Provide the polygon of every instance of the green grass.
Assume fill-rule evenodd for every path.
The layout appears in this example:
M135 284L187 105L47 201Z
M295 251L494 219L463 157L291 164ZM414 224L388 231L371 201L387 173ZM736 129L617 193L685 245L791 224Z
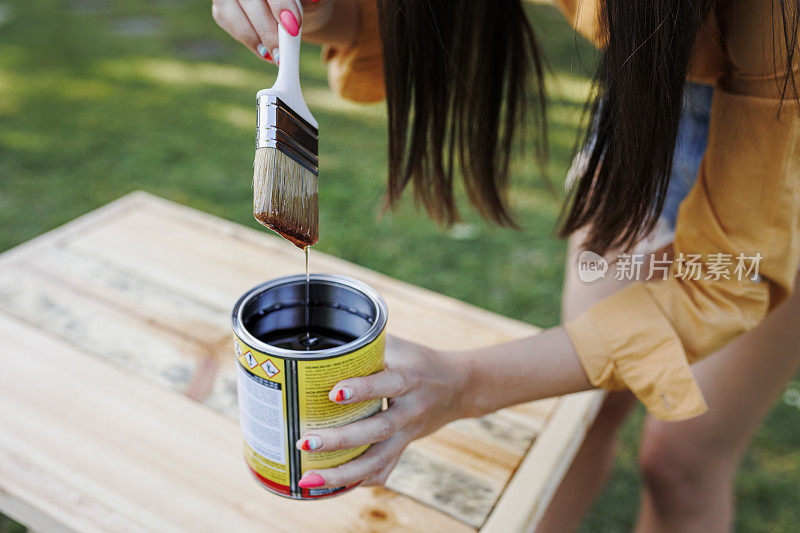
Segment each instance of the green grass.
M213 24L208 3L185 0L0 0L0 85L0 250L4 250L139 188L255 228L250 212L255 92L273 80L274 68L257 60ZM381 106L355 106L329 94L318 48L306 46L303 51L303 82L307 98L320 124L322 177L320 181L321 237L318 249L399 278L531 323L548 327L558 322L565 245L553 235L560 203L548 191L531 156L523 154L516 163L511 197L523 231L500 230L483 223L470 210L464 210L465 231L447 233L434 225L408 200L397 213L377 217L385 180L385 114ZM800 523L797 488L800 484L800 411L784 405L773 410L746 461L736 486L740 501L737 523L745 531L787 531ZM550 64L551 175L558 189L568 166L588 85L586 72L595 59L592 49L572 33L553 7L529 5ZM635 459L641 411L625 429L622 451L612 482L586 522L585 531L620 531L634 521L638 489ZM17 531L11 521L0 521L0 532ZM151 34L135 35L136 28L155 29Z

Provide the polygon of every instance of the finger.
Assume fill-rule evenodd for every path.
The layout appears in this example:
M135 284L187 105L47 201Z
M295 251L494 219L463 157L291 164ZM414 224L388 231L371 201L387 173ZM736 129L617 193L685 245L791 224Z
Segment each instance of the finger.
M235 39L251 50L255 54L263 59L272 60L267 48L259 49L260 40L258 34L252 26L239 5L235 0L221 0L212 3L212 17L218 25Z
M240 7L243 12L256 32L260 41L269 52L274 56L274 51L278 46L277 23L265 2L262 0L237 0Z
M372 446L361 456L338 467L330 469L313 470L305 471L298 485L303 488L334 488L353 484L377 475L392 464L403 448L403 441L397 436L391 439Z
M279 21L290 36L297 36L302 24L302 15L299 8L294 0L268 0L268 4L274 20Z
M399 454L389 465L376 475L373 476L365 480L362 484L362 486L384 486L389 476L393 470L396 466L399 460Z
M405 426L413 418L413 414L401 405L394 407L353 423L334 428L322 428L311 430L305 434L296 443L297 448L303 451L314 452L323 452L355 448L359 446L381 442L389 438Z
M337 383L329 393L330 400L341 405L345 405L372 399L389 398L401 395L408 391L412 386L410 374L403 370L387 369L369 376L346 379Z

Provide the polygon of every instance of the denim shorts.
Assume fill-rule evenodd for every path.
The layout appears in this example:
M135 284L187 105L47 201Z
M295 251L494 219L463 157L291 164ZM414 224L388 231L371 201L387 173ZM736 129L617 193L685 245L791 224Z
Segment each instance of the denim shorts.
M709 125L713 92L713 86L692 83L687 83L685 88L682 111L673 159L670 180L666 195L665 201L660 217L668 229L674 232L679 206L688 194L695 182L708 141Z
M685 88L681 115L668 188L656 228L633 249L638 253L648 253L673 242L679 206L686 197L694 184L707 146L713 90L713 86L687 82ZM584 172L594 143L590 140L585 149L577 155L567 176L566 184L567 188Z

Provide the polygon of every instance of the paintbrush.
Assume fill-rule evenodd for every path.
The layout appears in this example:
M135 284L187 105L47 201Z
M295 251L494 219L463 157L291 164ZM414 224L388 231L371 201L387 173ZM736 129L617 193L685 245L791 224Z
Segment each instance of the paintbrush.
M318 125L304 101L299 80L300 34L292 38L279 22L279 70L274 86L257 92L257 128L253 178L254 200L253 206L254 216L258 221L301 248L315 244L318 239ZM298 7L302 11L301 3L296 0Z

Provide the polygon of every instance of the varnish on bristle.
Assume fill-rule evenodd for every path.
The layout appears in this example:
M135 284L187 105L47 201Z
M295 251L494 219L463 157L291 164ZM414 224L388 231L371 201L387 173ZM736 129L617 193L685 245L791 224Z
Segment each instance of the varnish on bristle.
M276 147L263 147L257 149L255 154L253 183L254 195L253 209L255 218L262 224L275 231L301 248L315 244L318 240L318 175Z
M318 129L299 115L280 98L268 92L260 92L257 98L258 120L253 180L254 198L254 216L261 223L301 248L315 244L318 239Z

